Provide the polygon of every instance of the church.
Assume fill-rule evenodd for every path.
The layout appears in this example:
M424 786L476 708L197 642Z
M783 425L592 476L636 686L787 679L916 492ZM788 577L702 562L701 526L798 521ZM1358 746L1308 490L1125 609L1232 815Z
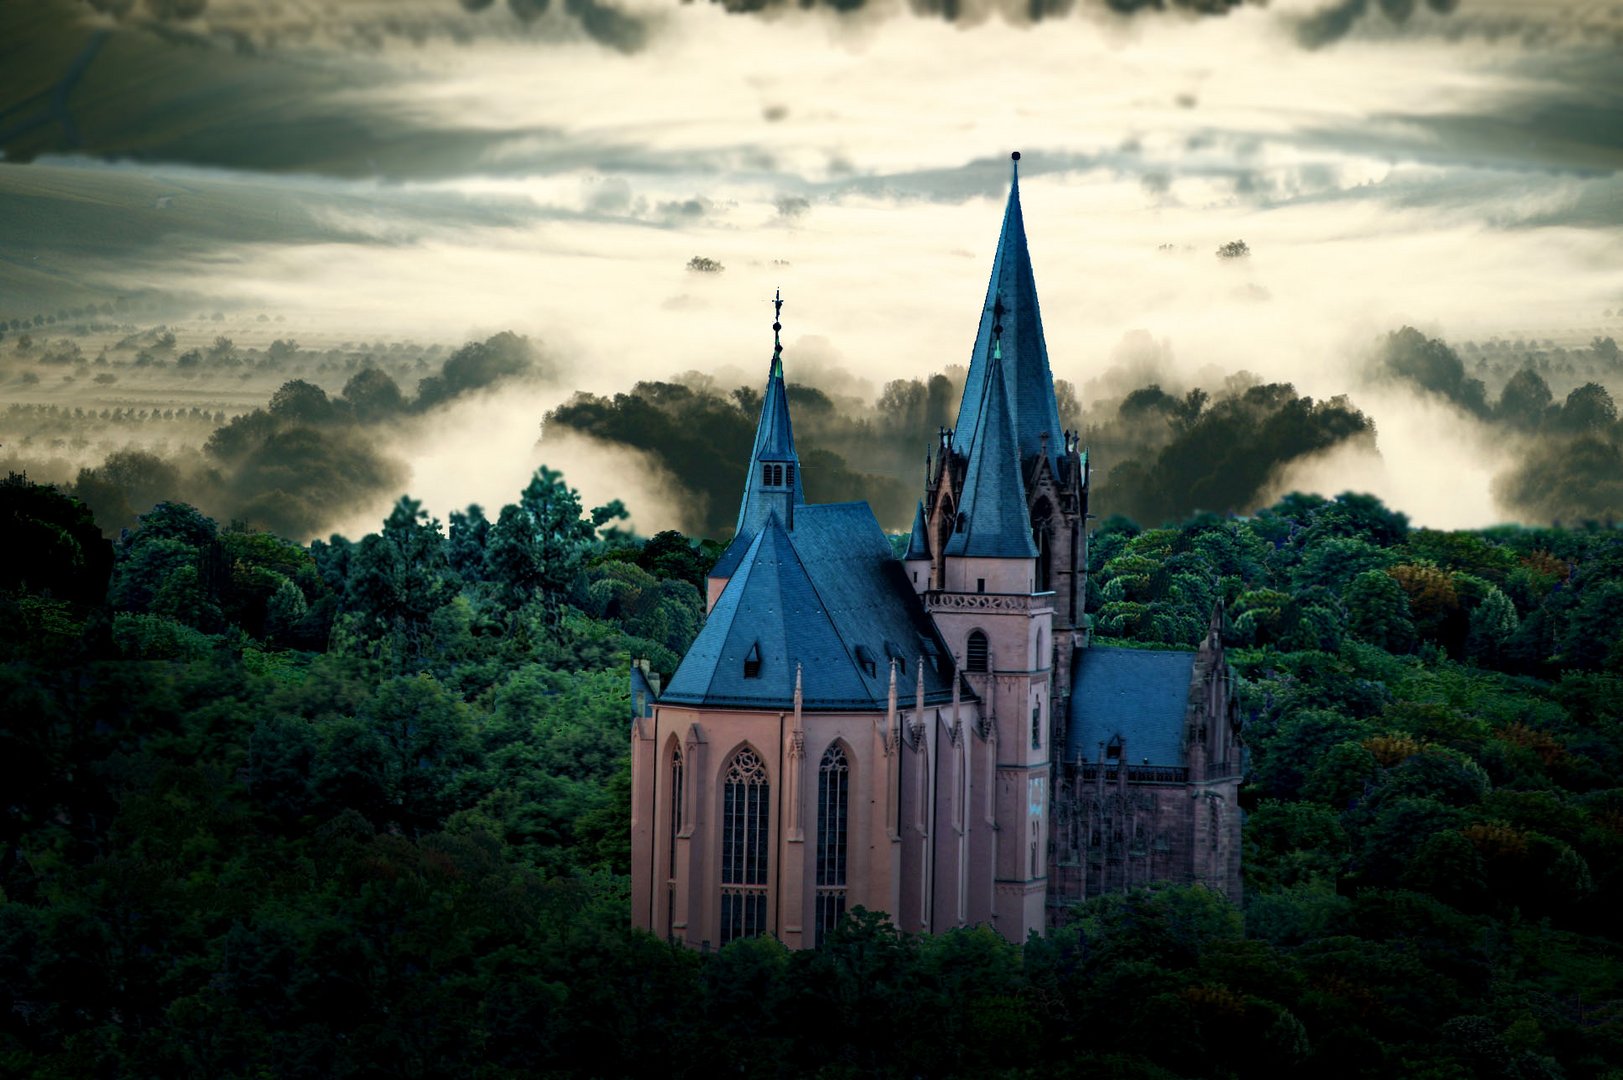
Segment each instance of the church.
M1199 883L1239 899L1241 739L1233 676L1223 654L1220 610L1198 650L1156 651L1091 644L1085 610L1089 461L1076 433L1061 429L1022 214L1016 165L955 427L941 429L905 552L899 559L867 503L807 504L793 433L777 322L774 349L733 539L709 575L706 623L666 686L643 668L632 669L632 923L699 949L768 933L792 948L815 947L854 906L887 912L901 930L924 933L986 923L1015 943L1061 920L1084 898L1158 882Z

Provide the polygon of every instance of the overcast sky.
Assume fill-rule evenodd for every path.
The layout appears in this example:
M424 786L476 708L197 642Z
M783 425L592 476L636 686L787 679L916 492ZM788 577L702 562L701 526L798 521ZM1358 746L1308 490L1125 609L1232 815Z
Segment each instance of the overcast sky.
M1210 17L1126 2L872 4L844 14L825 7L592 0L479 4L463 0L142 0L120 18L77 0L5 0L0 12L0 284L14 303L126 284L281 315L302 332L460 341L510 328L544 340L573 373L568 388L483 407L415 460L413 490L447 503L504 501L536 460L535 422L566 389L610 390L688 369L764 375L773 288L783 288L787 373L834 383L840 369L872 385L967 362L1008 183L1010 150L1021 150L1025 212L1054 372L1084 388L1127 361L1176 381L1246 369L1320 396L1347 393L1378 421L1380 457L1318 463L1302 483L1371 489L1430 525L1478 525L1501 519L1488 488L1494 450L1458 418L1362 380L1359 360L1376 337L1407 323L1454 342L1532 336L1574 345L1623 329L1623 4L1589 0L1275 0ZM1254 255L1220 262L1216 246L1243 237ZM726 266L718 275L686 270L696 254Z

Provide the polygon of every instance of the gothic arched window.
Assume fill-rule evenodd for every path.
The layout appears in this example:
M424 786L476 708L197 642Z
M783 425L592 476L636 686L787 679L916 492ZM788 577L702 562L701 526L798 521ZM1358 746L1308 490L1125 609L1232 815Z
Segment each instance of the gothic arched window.
M785 466L786 472L785 482L786 486L793 487L795 480L795 465L791 463Z
M766 931L768 854L770 849L770 792L765 763L753 749L746 747L736 753L724 775L721 850L721 912L720 945L737 938L758 935Z
M966 670L973 672L984 672L988 671L989 651L989 642L986 634L979 630L972 630L968 637L966 655Z
M684 765L679 745L673 745L670 761L671 796L670 809L670 824L668 832L669 855L668 860L668 895L666 928L668 934L673 934L677 869L677 839L682 827L682 805L684 786Z
M762 468L762 483L765 485L771 485L772 481L772 466L768 463L763 463Z
M815 905L816 944L821 944L827 932L836 926L845 909L846 893L848 811L849 799L849 763L844 750L839 744L833 744L824 754L819 765L817 802L818 808L815 877L816 896Z

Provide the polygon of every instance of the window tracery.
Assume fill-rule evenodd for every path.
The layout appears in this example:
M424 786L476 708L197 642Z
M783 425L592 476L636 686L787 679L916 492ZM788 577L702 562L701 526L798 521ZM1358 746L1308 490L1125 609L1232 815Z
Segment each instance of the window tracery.
M846 900L850 763L842 746L836 742L823 754L819 767L817 843L815 855L815 909L816 943L821 944L826 934L835 927L845 910Z
M724 775L721 856L721 918L720 941L722 945L738 937L756 936L766 931L767 891L770 836L770 788L765 763L753 749L745 746L736 753Z

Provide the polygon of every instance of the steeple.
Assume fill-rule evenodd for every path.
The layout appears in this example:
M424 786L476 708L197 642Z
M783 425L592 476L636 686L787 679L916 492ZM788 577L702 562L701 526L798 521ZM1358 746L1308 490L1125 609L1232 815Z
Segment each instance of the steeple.
M989 361L982 366L982 389L976 429L970 434L969 455L960 505L962 509L944 552L949 556L1008 558L1034 558L1039 554L1033 542L1021 474L1020 459L1007 395L998 324L994 324Z
M775 295L774 348L736 529L738 536L756 533L775 509L787 528L793 528L793 507L805 503L797 453L795 447L783 374L781 333L781 290Z
M1003 382L1013 426L1013 435L1022 460L1043 452L1045 434L1048 455L1055 465L1064 451L1064 434L1060 426L1019 195L1018 180L1019 153L1015 151L1012 180L1001 231L957 422L953 448L962 454L971 452L967 440L982 427L981 413L986 406L985 380L981 374L992 351L993 325L1002 321L1004 349ZM1001 321L994 309L1000 300L1003 308Z
M924 515L924 510L922 500L917 506L911 534L903 561L913 561L918 560L929 561L931 557L927 539L927 528Z

